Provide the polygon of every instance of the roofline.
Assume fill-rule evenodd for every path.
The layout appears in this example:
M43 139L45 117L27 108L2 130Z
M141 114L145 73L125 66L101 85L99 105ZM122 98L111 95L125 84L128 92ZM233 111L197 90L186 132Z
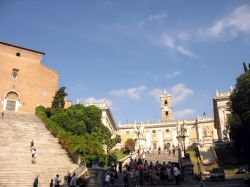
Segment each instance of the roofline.
M61 74L59 73L51 68L50 68L45 65L40 63L41 66L59 75Z
M1 44L9 46L18 48L29 51L37 53L44 55L46 54L43 52L38 51L27 48L22 47L15 45L3 42L0 41L0 45Z

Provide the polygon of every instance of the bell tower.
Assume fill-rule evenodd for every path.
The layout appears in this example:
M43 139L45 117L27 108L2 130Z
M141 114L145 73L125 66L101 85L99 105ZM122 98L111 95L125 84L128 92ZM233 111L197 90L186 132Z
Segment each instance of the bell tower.
M161 94L160 99L161 107L162 117L162 121L166 122L170 122L173 121L173 117L172 100L171 95L168 94L166 90L163 90L165 91Z

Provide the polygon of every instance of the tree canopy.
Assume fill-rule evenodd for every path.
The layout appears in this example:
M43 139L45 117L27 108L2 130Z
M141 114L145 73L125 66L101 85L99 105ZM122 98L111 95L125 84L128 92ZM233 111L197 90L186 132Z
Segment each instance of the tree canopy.
M66 131L79 136L83 135L88 134L94 137L98 140L98 142L102 144L104 142L110 148L114 147L115 141L111 139L112 134L111 133L108 128L103 125L101 119L101 110L95 106L88 106L86 107L80 104L76 104L78 105L74 105L67 109L63 109L55 111L51 116L50 119L55 122Z
M65 91L66 87L61 87L57 92L56 90L55 97L54 95L51 107L52 110L59 109L63 109L65 105L65 102L64 98L68 95Z
M249 158L250 154L250 144L249 146L250 140L250 71L246 71L246 72L238 77L236 83L235 88L232 93L230 97L230 101L229 105L231 109L231 115L228 120L228 124L230 129L230 137L234 143L235 148L237 149L240 154L243 154Z
M131 138L130 138L126 140L124 147L124 152L131 152L135 151L135 140Z
M111 139L111 133L108 128L103 125L101 119L101 110L95 106L90 106L86 107L80 104L78 104L66 109L58 108L51 113L48 113L44 106L40 106L36 108L36 113L45 124L52 134L58 138L60 142L66 150L70 153L75 154L79 154L85 160L87 164L97 161L102 165L106 164L110 155L105 154L103 147L103 143L104 141L110 150L115 144L115 140Z

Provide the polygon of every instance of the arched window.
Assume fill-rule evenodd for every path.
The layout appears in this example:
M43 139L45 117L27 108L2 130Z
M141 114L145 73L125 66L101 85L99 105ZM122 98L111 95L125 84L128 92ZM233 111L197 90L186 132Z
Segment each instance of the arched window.
M5 98L5 99L17 101L19 98L17 93L13 91L9 91L11 92L8 92Z
M11 92L8 92L5 98L6 102L6 107L5 109L9 111L14 111L18 110L15 108L19 106L17 105L18 103L19 97L17 93L13 91L9 91Z

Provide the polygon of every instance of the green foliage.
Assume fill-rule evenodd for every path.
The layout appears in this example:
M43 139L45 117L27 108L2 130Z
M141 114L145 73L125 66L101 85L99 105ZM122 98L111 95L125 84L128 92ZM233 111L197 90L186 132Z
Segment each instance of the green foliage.
M107 164L109 167L112 163L117 162L117 157L115 153L110 153L108 156Z
M250 139L249 133L250 135L250 71L248 71L238 77L237 80L235 87L230 97L230 101L229 105L231 109L232 114L230 116L228 120L228 124L230 129L230 136L234 143L235 147L238 151L241 154L246 155L249 159L250 153L250 149L249 145Z
M198 160L200 157L199 158L199 153L198 148L194 148L192 149L193 148L189 149L188 148L187 153L189 153L192 164L194 165L193 170L195 176L198 176L199 173ZM198 154L197 152L198 150Z
M129 155L120 151L117 150L113 152L115 154L118 161L127 156Z
M116 135L116 137L114 139L115 143L121 143L121 136L120 135Z
M56 90L55 96L53 98L52 104L51 108L53 112L55 110L58 109L63 109L65 104L65 102L64 98L68 95L65 91L66 87L61 87L57 92Z
M135 151L135 141L134 140L130 138L131 139L127 139L124 146L124 152L127 153L125 152L130 152Z
M60 142L67 151L71 154L78 154L89 164L97 160L101 164L105 165L107 162L107 155L105 155L102 144L103 140L105 140L106 144L111 147L116 143L110 138L111 134L109 130L102 124L101 119L101 110L94 106L85 107L82 105L75 105L67 109L63 109L57 108L51 115L49 119L48 114L48 109L42 106L36 107L36 113L53 135L58 138Z

